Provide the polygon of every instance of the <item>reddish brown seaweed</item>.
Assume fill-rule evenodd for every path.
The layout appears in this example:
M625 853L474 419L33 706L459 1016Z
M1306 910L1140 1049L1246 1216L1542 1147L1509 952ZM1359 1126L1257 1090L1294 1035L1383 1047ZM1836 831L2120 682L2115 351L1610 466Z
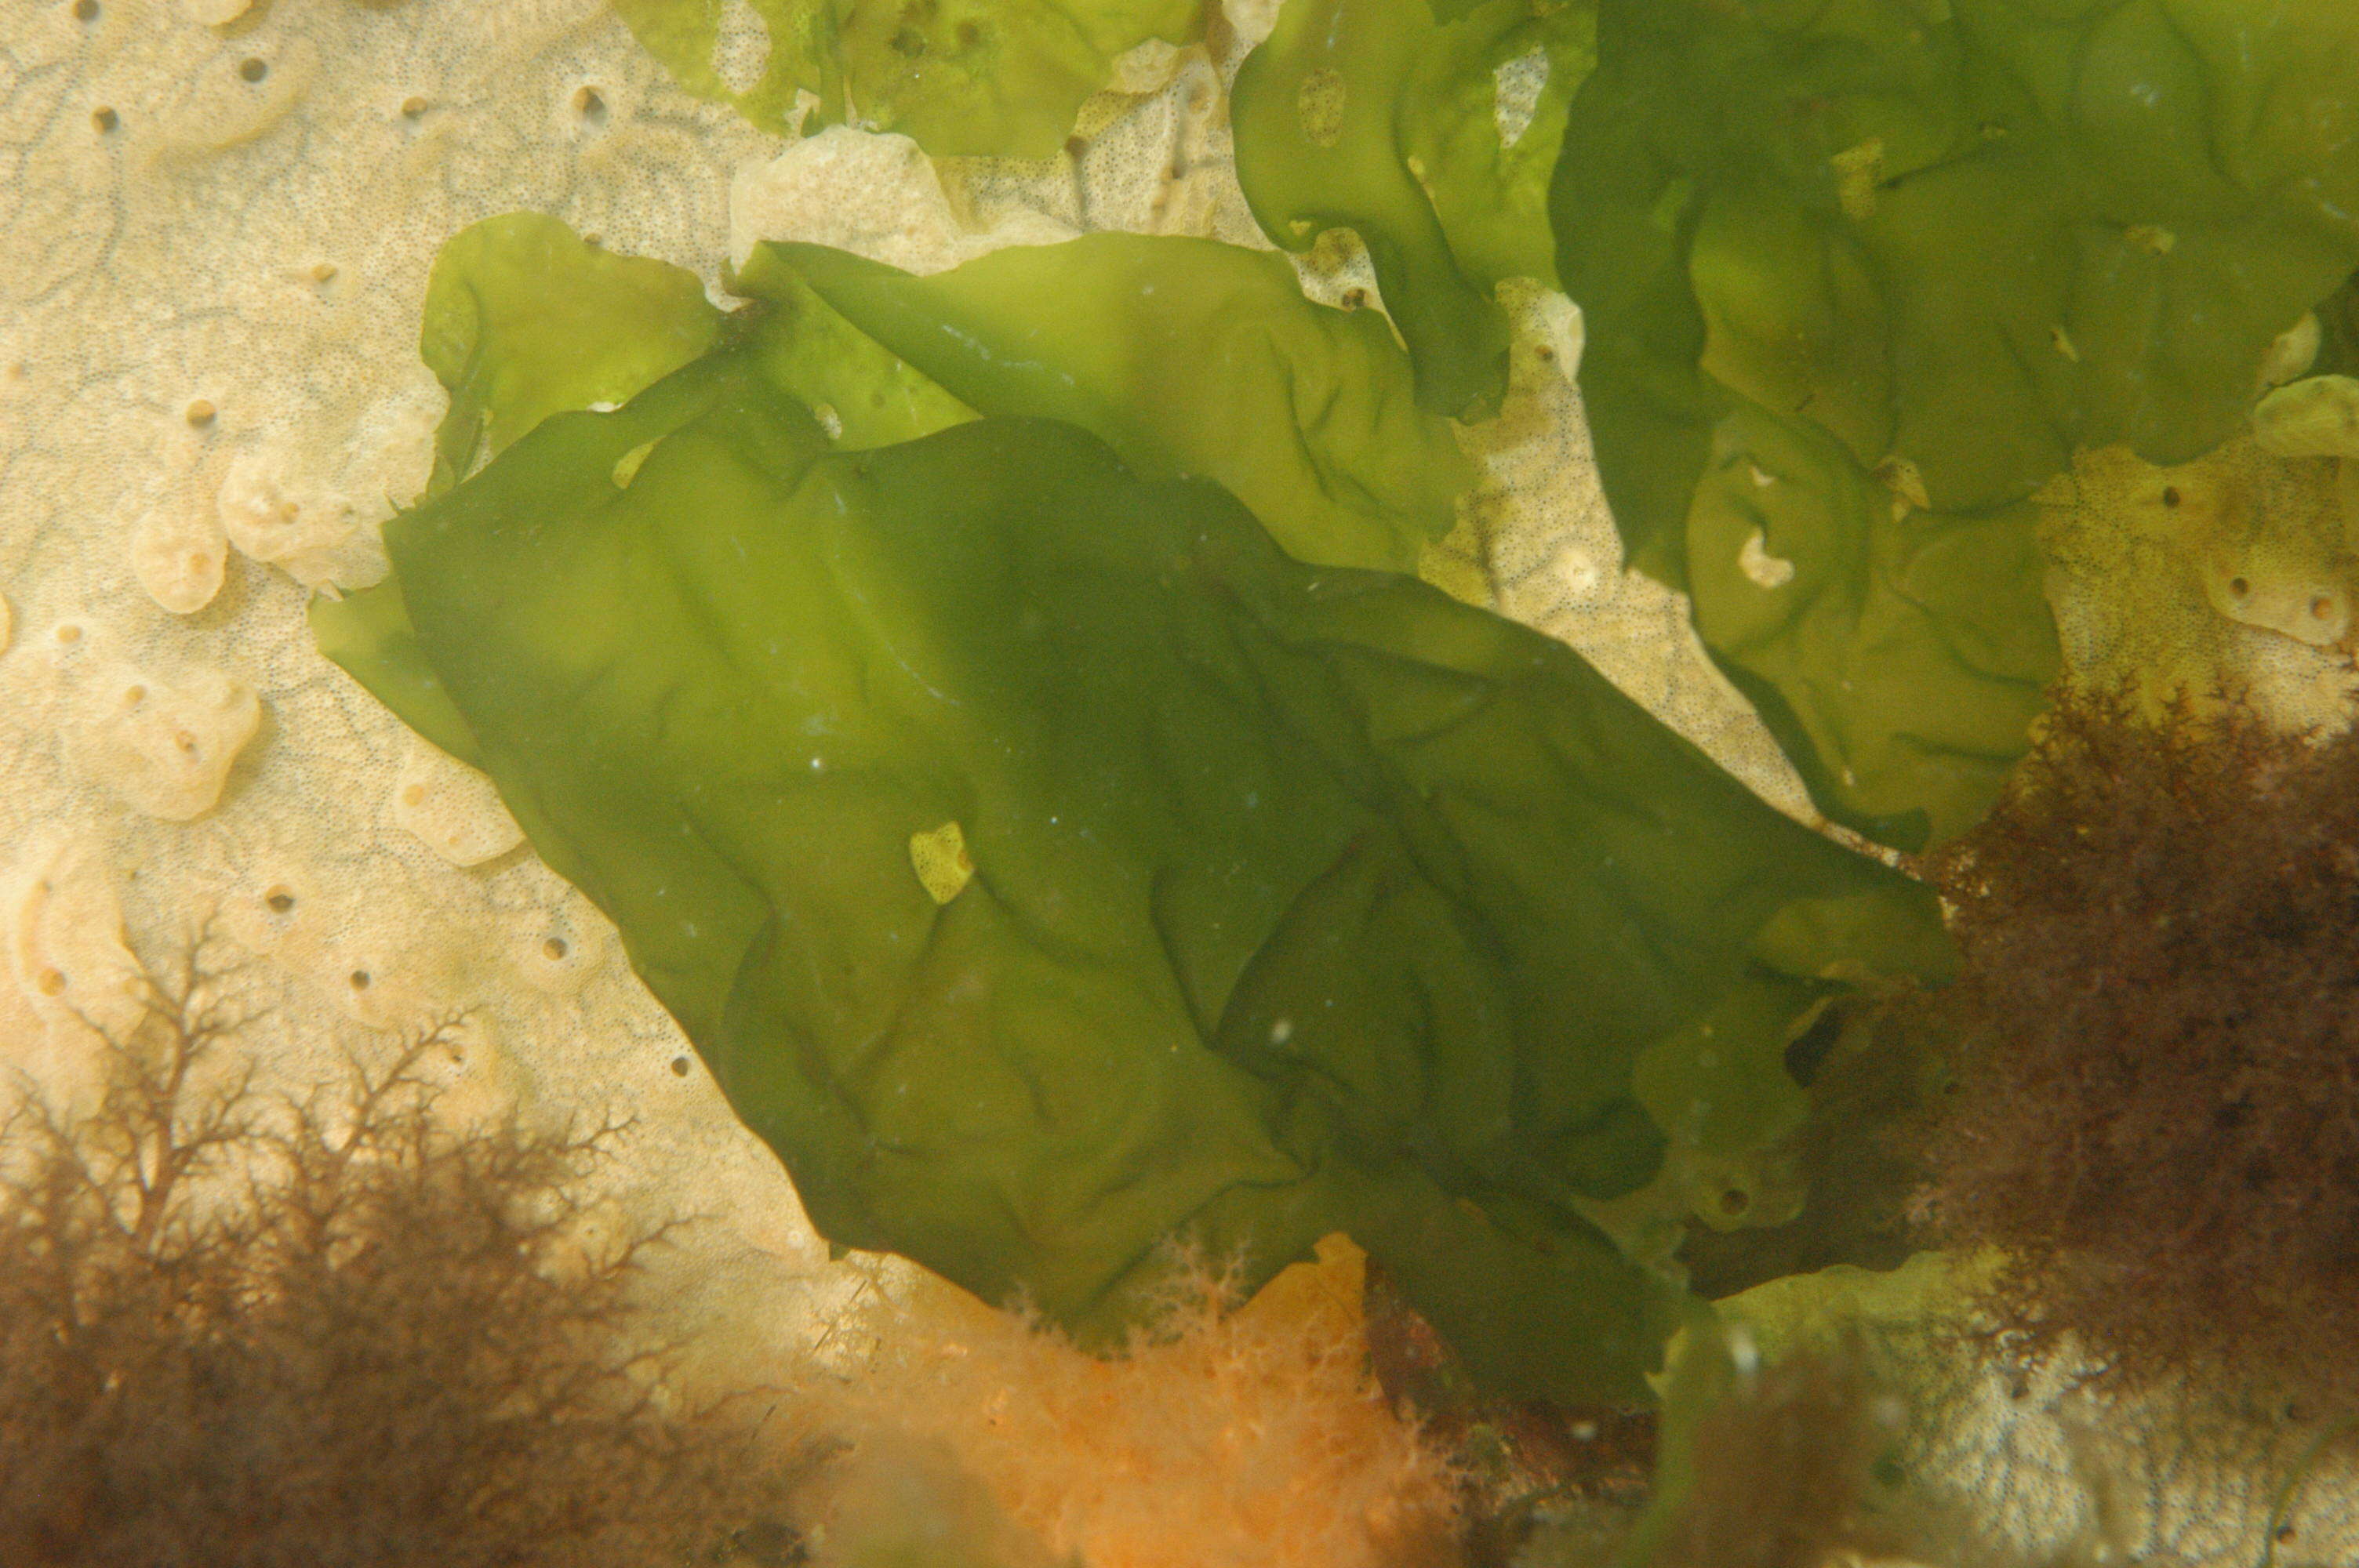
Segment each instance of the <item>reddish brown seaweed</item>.
M2137 722L2117 702L2068 697L2009 797L1982 827L1933 860L1929 869L1951 902L1968 972L1946 1002L1963 1038L1960 1083L1934 1139L1927 1212L1946 1238L2005 1249L1991 1301L2000 1322L2039 1353L2073 1333L2122 1379L2143 1384L2182 1375L2275 1393L2298 1389L2333 1407L2359 1402L2359 740L2286 739L2235 706L2201 718L2184 708L2164 727Z
M752 1411L668 1411L649 1371L653 1349L632 1293L651 1234L585 1257L568 1241L578 1182L616 1130L537 1132L511 1124L454 1137L437 1125L419 1067L446 1034L415 1038L383 1068L354 1072L347 1093L284 1104L256 1094L227 1047L239 1021L194 966L179 987L159 991L137 1036L108 1044L103 1098L81 1119L28 1102L0 1132L0 1561L26 1565L206 1564L657 1564L723 1545L779 1544L774 1507L790 1467L766 1456Z

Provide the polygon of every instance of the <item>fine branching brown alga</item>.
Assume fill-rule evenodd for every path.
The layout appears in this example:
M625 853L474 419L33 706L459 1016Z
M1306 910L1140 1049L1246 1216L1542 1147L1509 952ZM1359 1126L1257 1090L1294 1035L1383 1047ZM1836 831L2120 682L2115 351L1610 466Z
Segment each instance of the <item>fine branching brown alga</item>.
M1996 1245L2005 1258L1990 1303L2008 1334L2036 1354L2059 1350L2068 1334L2117 1381L2141 1386L2182 1377L2244 1395L2331 1411L2359 1408L2359 740L2285 738L2234 704L2200 713L2186 703L2159 726L2132 718L2121 703L2082 697L2064 700L2004 805L1928 867L1953 906L1967 973L1944 1003L1962 1041L1957 1087L1935 1133L1925 1212L1946 1240Z
M331 1092L292 1099L262 1094L235 1056L236 1005L193 963L176 984L158 987L135 1036L103 1042L103 1088L81 1113L25 1099L0 1133L0 1563L21 1565L206 1564L583 1565L784 1560L780 1505L793 1468L766 1439L763 1409L672 1410L652 1375L663 1356L634 1301L634 1284L659 1232L584 1251L574 1239L580 1183L618 1130L535 1131L511 1122L457 1135L438 1122L423 1065L451 1033L429 1032Z

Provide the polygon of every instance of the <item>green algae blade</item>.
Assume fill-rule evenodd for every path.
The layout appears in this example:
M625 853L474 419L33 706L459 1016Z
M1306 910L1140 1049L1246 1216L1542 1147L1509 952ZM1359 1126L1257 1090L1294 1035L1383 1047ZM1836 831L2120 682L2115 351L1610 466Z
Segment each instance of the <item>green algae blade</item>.
M1719 664L1753 699L1830 816L1904 849L1956 837L1988 811L2022 752L2061 662L2057 635L2043 591L2046 566L2035 540L2036 509L2028 501L1977 513L1928 513L1863 468L1824 430L1744 405L1722 423L1688 523L1686 574L1696 627Z
M1329 1229L1350 1230L1385 1261L1481 1374L1504 1388L1636 1398L1669 1325L1669 1287L1621 1257L1574 1206L1646 1183L1664 1142L1632 1095L1636 1057L1744 985L1793 972L1826 983L1941 951L1937 914L1923 891L1771 813L1558 644L1402 577L1300 565L1214 486L1140 479L1082 430L1038 420L981 419L900 447L843 453L765 373L750 341L706 356L613 413L551 416L466 484L396 520L387 536L419 645L478 739L477 755L543 856L617 920L636 966L704 1051L742 1116L782 1154L821 1229L838 1242L900 1250L995 1300L1018 1292L1083 1333L1117 1334L1167 1238L1190 1231L1266 1276ZM1810 914L1863 898L1879 912L1867 923Z
M1287 0L1272 34L1241 67L1233 96L1239 178L1258 223L1277 245L1307 251L1326 229L1352 228L1368 250L1384 299L1415 360L1419 405L1438 414L1477 418L1495 410L1506 386L1506 319L1490 292L1505 276L1555 281L1545 197L1571 92L1590 65L1591 5L1535 6L1527 0L1489 0L1440 21L1421 0ZM1507 62L1530 56L1543 79L1511 137L1500 124L1497 70Z
M724 52L724 7L712 0L614 0L614 7L642 45L691 93L731 104L756 126L784 134L802 123L796 103L804 92L816 97L815 124L852 123L909 135L934 156L1050 157L1061 147L1085 99L1107 84L1116 56L1153 39L1181 45L1201 37L1204 15L1197 0L748 0L748 10L767 36L756 77L737 88L716 64L716 51Z
M1190 1234L1265 1277L1332 1229L1354 1234L1494 1387L1593 1398L1642 1398L1677 1292L1588 1223L1580 1206L1646 1185L1705 1097L1744 1097L1706 1130L1714 1150L1763 1141L1788 1120L1782 1049L1827 996L1893 975L1945 973L1947 946L1924 891L1771 813L1557 643L1386 569L1445 524L1466 470L1444 424L1413 407L1406 362L1375 319L1308 306L1280 259L1201 243L1110 237L1000 255L925 280L809 247L763 247L734 282L754 303L724 318L681 271L604 254L543 220L503 220L462 235L438 270L426 350L453 395L453 480L387 526L393 578L313 612L321 647L429 739L489 772L540 855L616 919L636 968L703 1051L742 1116L779 1152L832 1240L904 1252L993 1299L1020 1292L1084 1335L1115 1336L1136 1320L1169 1238ZM1270 529L1204 475L1229 479L1280 522Z
M421 356L451 397L438 435L436 471L429 492L446 489L552 412L624 401L712 347L723 319L692 273L659 261L616 254L586 243L557 219L522 211L484 220L456 234L440 251L429 280L421 331Z
M1561 281L1588 314L1582 383L1604 485L1635 565L1696 595L1704 640L1771 719L1827 813L1900 845L1971 823L2025 742L2026 693L2055 663L2023 503L2080 450L2122 444L2158 462L2184 462L2226 439L2246 418L2271 343L2359 264L2359 148L2348 64L2359 44L2359 13L2332 0L2274 6L2266 19L2231 0L2027 7L2002 0L1886 0L1807 10L1763 0L1603 0L1597 66L1571 107L1552 201ZM1808 507L1783 509L1798 565L1832 573L1802 617L1745 587L1726 567L1750 514L1724 485L1732 452L1774 449L1812 470ZM1872 474L1895 475L1910 520L1887 527Z
M1056 417L1089 428L1144 476L1212 478L1241 498L1288 552L1310 563L1416 571L1420 546L1447 535L1474 473L1445 422L1415 406L1408 363L1378 315L1319 307L1306 299L1282 257L1205 240L1106 233L1053 245L1007 248L922 278L838 251L799 243L759 246L738 287L766 298L799 279L851 323L975 409L993 415Z
M421 355L451 399L437 434L437 464L427 495L440 494L553 413L615 406L711 350L725 334L750 346L762 373L777 386L816 410L834 441L848 448L886 445L931 432L973 415L941 389L850 325L791 276L756 271L765 306L729 316L712 305L695 275L657 260L620 255L587 243L555 218L517 212L479 222L445 243L430 276L421 334ZM462 761L474 762L473 737L419 652L397 578L341 597L314 599L308 616L321 652L366 683L419 734ZM626 480L636 465L625 453L616 473Z

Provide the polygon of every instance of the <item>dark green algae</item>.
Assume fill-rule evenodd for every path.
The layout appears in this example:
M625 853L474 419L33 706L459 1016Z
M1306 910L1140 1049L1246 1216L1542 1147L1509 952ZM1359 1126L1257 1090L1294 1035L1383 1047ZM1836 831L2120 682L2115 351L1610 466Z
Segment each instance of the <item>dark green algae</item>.
M527 217L462 234L437 271L428 351L453 394L453 449L501 449L386 527L394 579L314 611L322 647L423 733L487 771L542 857L615 919L636 968L699 1046L743 1119L777 1151L830 1240L904 1253L993 1300L1021 1296L1092 1339L1135 1320L1175 1234L1245 1260L1250 1284L1338 1228L1362 1242L1492 1387L1643 1401L1679 1293L1583 1217L1583 1204L1638 1189L1661 1170L1668 1140L1633 1090L1643 1062L1652 1102L1783 1084L1785 1045L1825 1000L1864 982L1945 972L1951 956L1929 893L1771 811L1557 643L1394 572L1291 559L1253 513L1173 453L1080 401L1066 422L1003 413L988 376L951 374L956 396L829 309L788 253L746 269L768 300L694 328L704 301ZM508 363L545 297L575 320L611 308L645 384L612 412L550 411L524 429L520 386L546 407L616 400L601 366ZM919 875L911 841L955 822L973 872L943 903ZM910 310L959 308L956 298L872 278ZM1258 368L1201 361L1174 378L1283 374L1286 358ZM943 426L914 438L889 416L917 406Z
M1288 0L1236 73L1229 109L1240 188L1271 243L1304 253L1338 229L1356 235L1408 358L1414 400L1429 415L1487 419L1505 395L1509 333L1497 287L1514 277L1565 289L1585 315L1580 379L1602 481L1632 565L1690 595L1702 643L1766 721L1829 818L1911 852L1954 838L1986 814L2022 752L2060 665L2030 498L2082 451L2120 444L2159 464L2190 460L2241 427L2268 346L2359 266L2359 8L2323 0ZM1052 158L1125 49L1221 36L1211 7L1161 0L756 1L770 43L761 81L734 93L712 66L722 13L700 0L617 0L625 20L681 81L777 130L853 120L908 134L934 156Z
M1794 1118L1785 1049L1854 987L1944 976L1952 958L1922 889L1772 814L1553 643L1448 600L1405 574L1451 523L1472 477L1440 416L1485 416L1505 385L1504 278L1560 285L1585 310L1582 383L1605 491L1635 565L1689 592L1705 647L1762 713L1827 815L1896 847L1942 842L1981 818L2021 753L2059 666L2030 498L2080 451L2116 442L2158 462L2199 454L2239 426L2271 341L2359 265L2359 97L2350 81L2359 16L2333 0L2257 8L2231 0L1602 1L1591 5L1290 0L1235 84L1239 180L1272 242L1299 251L1343 225L1366 244L1391 322L1309 306L1277 261L1199 242L1109 236L1001 254L925 280L810 247L764 247L733 284L755 303L723 314L674 268L592 252L548 220L498 219L454 239L436 274L423 347L453 398L431 494L386 530L396 577L314 614L321 645L430 740L489 771L542 855L599 903L834 1241L891 1249L1096 1336L1131 1323L1165 1238L1189 1233L1267 1275L1326 1229L1352 1231L1495 1388L1639 1400L1680 1297L1582 1217L1680 1159L1742 1156ZM1198 37L1201 15L1145 5L938 8L916 35L872 10L777 3L769 73L739 106L777 117L798 87L953 155L1048 152L1122 48ZM702 9L634 0L625 16L690 87L721 96ZM973 871L942 903L912 856L952 823ZM1496 134L1501 64L1546 64L1521 135Z

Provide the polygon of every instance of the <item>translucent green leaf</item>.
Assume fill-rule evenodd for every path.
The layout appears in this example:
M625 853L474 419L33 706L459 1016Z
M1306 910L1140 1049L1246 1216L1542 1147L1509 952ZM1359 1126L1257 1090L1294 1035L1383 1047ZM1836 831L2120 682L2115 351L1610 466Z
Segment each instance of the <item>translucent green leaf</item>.
M1506 6L1495 20L1477 7L1438 29L1437 48L1422 54L1398 123L1409 168L1429 197L1459 268L1486 289L1507 277L1527 277L1553 287L1558 279L1547 198L1570 103L1594 61L1594 5L1583 3L1527 7L1520 16Z
M770 381L817 411L837 443L853 449L906 440L973 416L966 407L846 322L792 276L756 258L743 287L764 297L765 308L724 318L692 273L656 260L616 255L581 239L557 219L520 212L479 222L447 242L430 275L420 353L451 397L437 436L437 467L428 494L440 493L552 413L617 405L706 351L726 330L749 346ZM340 598L314 600L309 620L323 654L355 674L365 667L379 696L419 732L455 757L473 762L473 739L419 653L397 578ZM631 453L618 473L636 471Z
M1895 453L1914 462L1936 507L1981 507L2021 499L2067 463L2071 449L2125 441L2155 461L2182 461L2217 444L2245 414L2267 344L2359 263L2359 141L2346 62L2359 38L2359 14L2332 0L2280 6L2264 26L2237 0L2115 0L2038 17L2004 0L1886 0L1803 13L1785 5L1605 0L1598 66L1572 109L1554 204L1564 280L1589 310L1592 343L1622 338L1671 385L1695 374L1826 427L1869 466ZM1605 400L1644 395L1606 379Z
M420 355L451 396L437 434L435 468L426 493L441 493L551 413L621 402L704 352L715 341L723 318L693 274L658 261L614 254L589 243L555 218L522 211L482 221L446 241L430 275L420 337ZM397 578L364 589L311 602L309 620L322 654L350 670L368 669L375 693L419 734L457 759L474 762L474 739L417 646Z
M774 246L761 245L730 282L736 291L767 305L754 338L765 372L773 384L813 410L836 444L850 450L888 445L929 434L973 416L973 411L923 372L904 362L832 308L789 266L779 264Z
M1784 1065L1789 1026L1832 989L1779 976L1760 975L1734 989L1711 1010L1650 1045L1636 1063L1633 1087L1641 1103L1677 1147L1712 1157L1741 1156L1767 1146L1799 1127L1809 1111L1807 1098Z
M476 766L479 752L471 727L443 690L440 678L419 647L397 577L390 577L366 589L337 598L316 597L309 606L309 622L321 654L353 675L421 737L457 759Z
M1864 470L1824 430L1745 405L1723 422L1689 522L1687 575L1696 625L1715 658L1749 694L1803 771L1821 810L1864 832L1907 849L1956 836L1984 816L2023 750L2061 658L2042 589L2046 568L2035 539L2036 509L2028 501L1976 514L1923 512Z
M799 277L853 324L973 406L990 414L1059 417L1090 429L1147 477L1210 477L1241 497L1290 554L1309 562L1416 571L1421 546L1448 534L1474 473L1446 423L1414 406L1408 365L1379 316L1310 304L1282 257L1210 241L1106 233L1049 246L1005 248L945 273L919 277L835 250L801 244L760 246L739 286L766 297Z
M747 0L766 35L766 48L723 36L729 10L717 0L614 0L636 37L691 92L731 104L754 124L780 133L794 127L798 93L816 95L816 123L854 123L909 135L935 156L1049 157L1061 147L1085 99L1106 84L1114 57L1153 38L1183 45L1202 34L1202 8L1193 0ZM740 91L715 63L734 46L759 63L758 75Z
M420 652L478 740L478 756L544 858L617 920L635 965L704 1052L742 1117L782 1153L819 1227L834 1241L900 1250L993 1299L1023 1290L1050 1315L1093 1334L1127 1323L1164 1238L1190 1229L1265 1277L1329 1229L1353 1232L1494 1384L1577 1398L1638 1398L1669 1325L1667 1290L1580 1217L1577 1203L1647 1182L1663 1149L1632 1087L1640 1054L1739 995L1946 958L1937 912L1925 891L1772 813L1558 643L1398 575L1299 565L1213 485L1144 480L1073 427L992 417L870 452L836 451L745 337L653 385L618 411L551 416L468 482L390 524L386 536ZM1797 1027L1785 1009L1739 1008L1729 1027L1743 1050Z
M1506 385L1506 321L1490 291L1502 277L1522 275L1553 282L1545 190L1573 90L1590 64L1590 5L1537 6L1528 0L1488 0L1442 22L1422 0L1287 0L1271 36L1249 56L1237 75L1233 105L1240 182L1262 230L1281 248L1307 251L1328 228L1352 228L1368 250L1384 298L1415 361L1419 405L1437 413L1475 418L1495 409ZM1538 53L1546 78L1511 141L1500 126L1497 73L1502 64Z
M1767 1215L1745 1214L1743 1225L1728 1225L1706 1210L1689 1225L1678 1252L1693 1291L1716 1300L1788 1275L1812 1273L1843 1264L1882 1271L1898 1266L1922 1246L1922 1227L1911 1218L1912 1205L1930 1174L1908 1131L1932 1116L1950 1083L1950 1041L1929 1021L1933 1010L1865 998L1835 1000L1785 1054L1786 1066L1807 1094L1808 1113L1791 1131L1753 1154L1799 1202Z
M2036 8L2003 0L1872 0L1826 8L1761 0L1604 0L1597 68L1572 104L1552 200L1562 281L1588 315L1583 384L1605 488L1636 564L1695 593L1705 641L1762 705L1828 812L1898 842L1963 827L2014 756L2052 654L2022 502L2082 450L2123 443L2157 462L2190 460L2241 426L2272 342L2359 264L2359 105L2348 63L2359 47L2359 12L2337 0L2303 0L2258 14L2239 0L2121 0ZM1736 449L1783 451L1762 469L1811 469L1808 507L1780 507L1801 574L1776 594L1753 593L1725 565L1756 520L1729 475ZM1901 475L1911 519L1887 527L1870 471Z
M521 211L482 221L445 243L430 276L421 332L421 356L451 396L439 432L433 492L449 488L480 461L557 411L622 401L705 351L717 336L723 313L708 301L695 275L658 261L614 254L584 242L560 221Z

